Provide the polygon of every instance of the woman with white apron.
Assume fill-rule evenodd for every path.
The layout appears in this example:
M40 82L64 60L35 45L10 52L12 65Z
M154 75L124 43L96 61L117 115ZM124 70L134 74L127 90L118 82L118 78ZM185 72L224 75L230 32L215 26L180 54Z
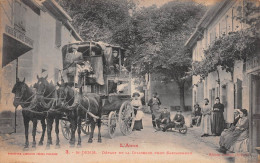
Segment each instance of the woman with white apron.
M139 130L143 129L142 120L143 114L142 109L142 105L141 101L139 97L140 97L140 94L136 92L133 95L133 100L131 102L132 107L133 105L135 117L135 121L133 129L134 130L141 131Z

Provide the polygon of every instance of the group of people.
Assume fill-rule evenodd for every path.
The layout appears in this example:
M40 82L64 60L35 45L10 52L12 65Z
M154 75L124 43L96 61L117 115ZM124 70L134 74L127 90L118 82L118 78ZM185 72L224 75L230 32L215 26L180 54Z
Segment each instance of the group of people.
M149 100L148 105L150 108L152 116L152 124L154 128L158 131L162 130L164 132L170 128L172 128L181 127L184 123L185 125L185 120L181 110L177 110L177 112L173 120L171 120L170 115L170 113L166 107L161 111L160 108L161 102L156 92L154 94L153 92L153 97ZM139 130L143 129L142 120L143 115L142 108L142 103L140 99L139 100L140 94L138 93L134 93L133 95L133 99L131 103L134 108L135 120L135 121L134 125L133 130L141 131Z
M206 97L204 100L204 104L200 107L197 103L194 107L194 114L192 117L193 125L194 123L198 126L201 122L202 133L201 137L206 137L210 135L219 136L220 136L220 140L219 143L220 147L219 151L223 153L226 153L227 151L238 152L242 152L247 151L248 131L249 126L249 122L247 116L247 110L245 109L235 109L234 116L234 121L229 129L225 129L225 122L223 114L224 112L224 105L220 103L220 100L218 96L215 100L215 104L211 107L210 108L209 101Z
M215 103L211 109L211 106L209 104L209 100L206 98L204 99L204 103L201 108L201 126L203 134L202 133L201 137L206 137L210 135L220 136L225 127L225 122L223 112L224 114L224 105L220 103L220 100L218 96L215 100Z

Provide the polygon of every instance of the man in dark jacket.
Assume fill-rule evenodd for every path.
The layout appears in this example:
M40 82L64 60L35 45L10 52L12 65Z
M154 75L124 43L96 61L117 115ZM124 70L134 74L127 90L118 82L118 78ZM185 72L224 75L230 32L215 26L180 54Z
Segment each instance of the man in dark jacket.
M156 123L159 130L161 129L160 125L162 124L166 124L170 122L170 112L166 109L168 108L164 108L164 109L161 113L158 119L156 119Z
M174 118L172 122L168 123L163 129L163 133L164 132L170 128L182 127L185 122L184 116L182 115L182 111L180 110L178 110L177 113Z
M200 104L195 104L194 107L194 111L192 117L191 116L192 121L190 122L192 122L190 126L192 127L194 125L199 126L201 119L202 115L200 106L198 105Z
M158 119L160 115L160 110L159 112L160 108L161 102L159 98L157 97L157 93L155 93L157 92L153 93L153 97L149 100L148 105L149 107L150 105L150 108L152 116L152 123L154 128L156 128L156 119Z

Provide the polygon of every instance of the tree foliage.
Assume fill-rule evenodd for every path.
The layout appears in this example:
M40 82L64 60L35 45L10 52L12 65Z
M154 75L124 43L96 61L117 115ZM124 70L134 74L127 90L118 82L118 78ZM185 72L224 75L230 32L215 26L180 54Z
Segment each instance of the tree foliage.
M114 32L120 29L121 25L128 21L130 18L130 11L135 9L135 3L131 0L57 0L60 5L69 13L73 20L73 25L79 33L84 40L103 41L110 43L113 43L113 40L112 40Z
M243 15L235 17L239 20L248 28L235 32L231 32L227 35L225 35L219 38L206 50L204 52L205 57L203 61L199 62L193 62L193 75L197 75L206 76L211 72L216 71L218 66L227 72L231 73L233 78L234 65L237 60L241 60L246 61L246 59L253 57L256 53L259 46L260 38L260 33L259 29L260 21L260 7L256 6L254 2L247 2L243 10ZM237 8L242 13L241 7Z

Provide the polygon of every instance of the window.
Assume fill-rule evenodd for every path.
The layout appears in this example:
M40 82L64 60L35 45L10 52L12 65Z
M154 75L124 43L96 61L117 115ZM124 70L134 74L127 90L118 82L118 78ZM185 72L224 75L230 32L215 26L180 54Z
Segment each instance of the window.
M61 46L61 34L62 26L62 22L61 22L57 20L56 21L56 29L55 44L58 48L59 47Z
M213 28L210 33L210 44L211 44L215 41L216 37L216 28Z
M25 18L26 8L21 2L15 1L14 6L14 24L15 28L22 32L23 32L27 31L25 29L25 23L26 25Z
M211 94L210 98L211 97L210 101L211 105L211 107L214 105L215 101L215 88L214 88L210 90L210 96Z
M54 80L56 84L59 80L59 69L58 68L54 68Z
M221 21L220 24L220 36L222 36L226 34L227 34L227 20L225 16Z

